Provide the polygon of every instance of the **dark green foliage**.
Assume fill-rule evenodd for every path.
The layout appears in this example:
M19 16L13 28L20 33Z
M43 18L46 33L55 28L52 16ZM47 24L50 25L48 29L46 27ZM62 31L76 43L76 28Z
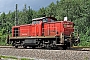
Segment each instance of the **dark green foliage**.
M90 46L90 0L61 0L59 1L57 0L56 3L54 3L52 2L49 6L40 8L38 11L32 10L29 5L27 9L27 5L25 3L23 10L21 11L18 10L18 15L19 25L24 24L29 24L31 23L33 18L41 17L46 16L50 16L55 17L59 20L63 20L65 16L67 16L69 21L73 21L75 24L75 28L77 28L80 35L81 41L82 42L78 45L83 46ZM12 12L10 10L8 14L6 14L3 12L0 16L0 40L2 41L4 40L5 42L5 37L9 31L10 33L11 31L11 27L15 25L15 12L16 11Z

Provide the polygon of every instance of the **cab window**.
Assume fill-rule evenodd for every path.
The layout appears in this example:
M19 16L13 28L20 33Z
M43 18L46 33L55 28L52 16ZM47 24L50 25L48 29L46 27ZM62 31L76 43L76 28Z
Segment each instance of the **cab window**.
M48 20L49 19L45 18L44 17L43 22L48 22Z
M38 19L37 21L33 21L32 24L39 24L40 22Z
M43 22L55 22L55 20L49 18L45 18L44 17Z
M33 21L32 24L36 24L36 21Z
M36 24L39 24L41 22L38 20L37 19Z
M51 22L55 22L55 20L51 19Z

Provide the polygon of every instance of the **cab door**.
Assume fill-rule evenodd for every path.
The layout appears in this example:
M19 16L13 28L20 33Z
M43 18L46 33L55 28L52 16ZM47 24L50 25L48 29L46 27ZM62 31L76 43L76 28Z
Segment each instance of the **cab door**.
M36 20L38 21L33 21L34 23L32 25L32 36L41 36L42 34L42 24L40 20Z
M42 29L41 31L42 27L42 24L40 20L38 21L37 21L35 29L36 29L36 36L41 36L42 34Z

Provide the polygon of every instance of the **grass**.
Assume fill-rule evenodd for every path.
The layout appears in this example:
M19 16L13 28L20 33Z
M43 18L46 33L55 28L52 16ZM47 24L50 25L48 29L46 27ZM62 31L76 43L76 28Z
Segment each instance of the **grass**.
M35 60L33 59L21 58L21 60Z
M1 47L2 46L7 44L4 42L0 42Z
M85 60L89 60L89 58L87 57L85 57Z
M24 58L20 58L9 56L0 56L0 58L8 59L17 60L33 60L35 59Z
M17 59L16 57L5 56L1 56L1 58L6 58Z

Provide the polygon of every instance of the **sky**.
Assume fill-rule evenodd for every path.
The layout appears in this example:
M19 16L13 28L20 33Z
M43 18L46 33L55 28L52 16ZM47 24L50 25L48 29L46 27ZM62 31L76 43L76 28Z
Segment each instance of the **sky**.
M28 6L26 7L30 6L33 10L39 10L39 8L44 7L46 7L52 2L56 3L56 0L0 0L0 12L3 13L1 12L9 13L7 12L12 11L12 13L15 9L15 5L18 4L18 9L21 10L23 9L25 4Z

